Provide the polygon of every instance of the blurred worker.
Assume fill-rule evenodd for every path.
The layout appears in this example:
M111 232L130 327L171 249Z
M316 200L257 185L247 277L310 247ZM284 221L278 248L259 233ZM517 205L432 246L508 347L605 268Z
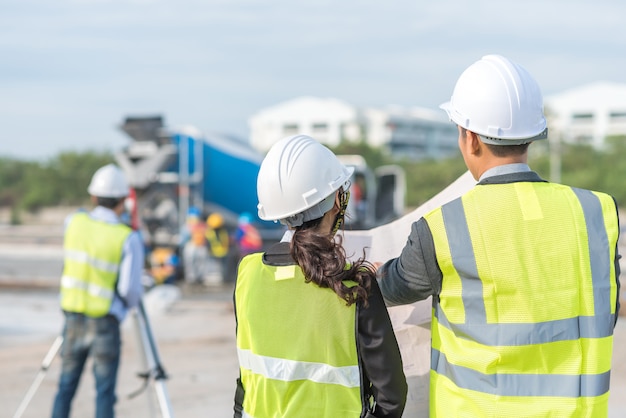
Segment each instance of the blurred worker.
M384 264L378 271L382 293L389 305L407 304L433 296L432 341L430 384L430 415L434 417L471 416L594 417L607 416L613 332L619 309L618 214L614 199L609 195L547 182L529 168L527 161L529 143L548 137L539 85L524 68L502 56L489 55L469 66L458 79L450 101L441 106L458 127L460 151L470 172L479 183L463 196L433 210L413 224L407 243L399 257Z
M158 247L151 252L149 257L150 263L150 273L156 284L175 284L178 271L178 257L172 248Z
M57 418L69 416L72 402L87 358L92 357L96 396L96 418L113 417L116 398L116 384L120 353L120 325L129 310L139 304L143 292L141 277L144 259L143 245L138 233L119 221L124 209L124 201L129 192L128 184L122 172L117 166L109 164L95 172L87 189L96 207L90 212L79 212L67 217L64 241L64 267L60 287L60 300L65 319L61 352L62 363L57 395L54 402L52 417Z
M201 219L201 214L198 208L192 207L188 210L186 222L186 227L182 235L183 255L184 274L185 282L192 284L202 284L205 277L209 255L205 239L206 226L205 222Z
M208 217L206 222L207 226L205 236L208 243L209 252L211 259L211 270L210 275L214 276L219 283L223 282L224 278L223 276L226 269L226 262L230 247L230 237L229 232L225 226L223 216L219 213L215 212Z
M240 258L241 258L249 254L261 251L263 242L260 234L256 227L251 223L252 217L249 213L242 213L238 219L238 223L234 238L238 249Z
M250 255L241 260L235 293L235 306L240 377L235 398L235 416L274 417L401 417L405 405L407 388L400 353L390 320L376 281L373 266L361 258L349 264L339 237L335 241L334 236L343 223L349 196L348 187L352 170L344 167L330 150L308 136L296 135L277 142L266 155L258 173L259 218L266 220L278 220L290 228L283 241L269 248L267 252Z

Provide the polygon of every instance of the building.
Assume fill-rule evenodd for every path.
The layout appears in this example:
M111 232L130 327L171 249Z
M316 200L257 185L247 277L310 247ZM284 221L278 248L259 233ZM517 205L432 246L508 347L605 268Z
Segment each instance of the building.
M340 100L332 98L319 98L306 96L293 99L259 111L249 119L251 146L264 153L277 141L286 136L299 133L309 135L321 142L330 146L337 146L343 139L358 140L361 134L359 124L357 109L351 105Z
M626 84L620 83L596 82L546 97L544 101L546 112L550 120L550 138L558 138L566 143L591 145L599 149L603 147L606 137L621 135L626 135Z
M443 111L412 107L391 106L384 108L359 108L345 102L332 98L301 97L261 110L249 119L252 146L263 152L267 151L273 143L282 137L298 133L310 135L329 146L337 146L342 140L355 141L363 140L373 147L385 147L390 154L413 159L430 158L439 158L457 153L457 144L458 132Z

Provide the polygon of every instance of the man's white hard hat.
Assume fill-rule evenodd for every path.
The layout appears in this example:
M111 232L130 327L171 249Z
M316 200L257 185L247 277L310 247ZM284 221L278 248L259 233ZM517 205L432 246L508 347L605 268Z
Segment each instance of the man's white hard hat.
M543 98L538 84L526 69L501 55L487 55L467 68L458 79L450 101L439 106L446 111L451 120L461 127L478 134L483 142L498 145L511 145L522 144L547 137L547 123L543 113Z
M298 226L304 222L321 217L334 206L334 193L348 181L354 170L343 165L332 151L311 137L303 135L285 137L273 145L263 160L257 177L258 215L263 220L278 220L290 226Z
M128 196L130 191L127 181L121 169L113 164L109 164L98 169L94 174L88 187L88 193L93 196L107 198L120 198Z

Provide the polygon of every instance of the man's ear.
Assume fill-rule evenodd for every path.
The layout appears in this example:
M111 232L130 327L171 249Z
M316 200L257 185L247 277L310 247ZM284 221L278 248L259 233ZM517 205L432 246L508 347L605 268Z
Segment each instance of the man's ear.
M467 131L466 146L468 147L467 151L472 155L477 156L481 155L482 149L484 145L480 139L479 135L471 131Z

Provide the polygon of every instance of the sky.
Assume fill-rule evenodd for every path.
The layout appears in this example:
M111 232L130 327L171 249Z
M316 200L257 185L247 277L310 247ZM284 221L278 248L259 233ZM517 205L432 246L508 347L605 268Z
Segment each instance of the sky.
M450 98L456 80L463 70L486 54L499 53L528 68L547 96L597 81L626 83L626 3L622 0L469 0L387 0L54 0L3 0L0 4L0 156L43 161L64 152L103 151L117 152L131 141L118 127L127 116L162 115L168 128L192 125L206 133L223 133L248 139L248 119L262 109L303 95L338 98L356 106L417 106L435 109Z

